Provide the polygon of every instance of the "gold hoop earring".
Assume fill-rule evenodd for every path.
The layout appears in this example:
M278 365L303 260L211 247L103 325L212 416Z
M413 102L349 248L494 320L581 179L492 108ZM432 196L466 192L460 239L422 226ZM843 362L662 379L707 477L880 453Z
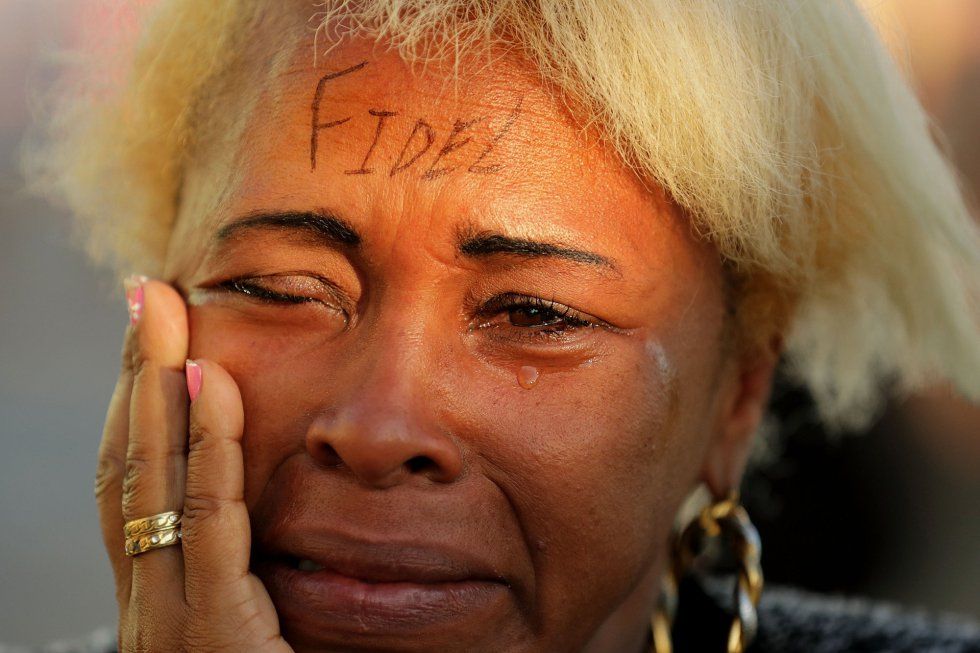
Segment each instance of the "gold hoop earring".
M671 629L677 609L679 582L700 559L710 557L705 555L712 543L723 537L737 560L737 580L734 591L736 613L732 620L727 645L727 653L743 653L756 634L758 623L757 608L764 582L761 566L761 542L757 531L739 501L738 492L733 492L727 498L705 506L700 515L672 537L670 566L661 583L661 599L651 619L653 639L651 653L672 653Z

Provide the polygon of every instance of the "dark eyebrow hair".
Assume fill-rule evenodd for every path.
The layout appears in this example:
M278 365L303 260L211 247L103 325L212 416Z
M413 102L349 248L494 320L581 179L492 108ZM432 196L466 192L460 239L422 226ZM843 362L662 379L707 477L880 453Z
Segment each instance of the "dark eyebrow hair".
M256 229L293 232L298 231L305 232L317 240L330 245L343 245L357 247L361 244L361 237L348 222L326 211L308 211L304 212L255 212L223 225L216 233L215 239L218 243L233 239L243 232ZM611 259L596 253L559 244L514 237L487 231L477 231L473 226L466 226L458 230L457 243L459 252L465 256L478 258L501 254L515 255L524 258L543 258L552 257L607 268L618 273L618 267Z
M215 238L219 242L226 241L234 238L244 231L255 229L291 231L302 230L318 240L333 244L338 244L356 247L360 245L361 237L351 225L342 219L327 212L317 211L302 212L262 212L250 214L222 226L217 232Z
M510 254L525 258L538 258L553 257L603 267L618 272L618 267L611 259L593 252L574 248L559 244L514 237L492 232L476 232L471 228L464 228L458 234L458 249L463 255L471 257L483 257L499 254Z

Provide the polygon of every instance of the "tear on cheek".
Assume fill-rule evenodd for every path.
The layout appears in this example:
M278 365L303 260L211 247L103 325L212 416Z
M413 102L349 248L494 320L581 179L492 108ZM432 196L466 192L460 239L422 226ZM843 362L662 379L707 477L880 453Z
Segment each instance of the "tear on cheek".
M645 344L645 349L656 390L658 402L664 411L665 417L665 425L673 421L678 402L677 371L665 349L656 339L650 339Z
M675 369L662 345L657 341L652 339L647 341L645 346L648 357L654 362L657 371L666 385L670 382L672 383L676 375Z
M539 375L539 371L535 366L525 365L520 367L517 373L517 380L519 385L525 389L532 389L537 382Z

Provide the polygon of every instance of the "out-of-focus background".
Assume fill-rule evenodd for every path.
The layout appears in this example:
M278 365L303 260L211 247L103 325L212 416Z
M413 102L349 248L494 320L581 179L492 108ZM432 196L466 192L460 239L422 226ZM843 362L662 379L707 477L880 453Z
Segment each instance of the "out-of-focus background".
M117 372L118 351L127 317L109 273L93 269L72 242L68 216L25 193L18 168L19 143L30 118L31 93L48 83L56 53L71 46L99 20L101 0L0 0L0 642L30 645L84 633L116 621L111 574L101 544L91 484L104 412ZM785 427L774 461L754 472L745 483L745 500L764 537L763 563L769 580L833 592L892 600L934 611L954 611L980 618L980 409L969 406L941 387L894 406L867 435L828 440L806 410L806 397L788 386L776 393L775 406ZM955 161L975 196L980 194L980 0L863 0L920 92L926 107L944 130Z

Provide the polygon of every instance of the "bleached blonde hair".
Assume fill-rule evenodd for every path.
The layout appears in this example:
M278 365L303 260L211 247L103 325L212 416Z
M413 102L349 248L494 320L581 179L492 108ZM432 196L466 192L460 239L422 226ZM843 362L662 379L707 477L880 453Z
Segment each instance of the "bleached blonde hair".
M860 424L879 403L883 383L902 393L938 378L951 379L967 396L980 399L980 237L949 165L931 138L929 120L859 9L846 0L333 0L315 4L277 0L162 0L146 20L128 72L106 88L76 87L56 111L46 146L33 161L37 185L64 198L84 226L92 255L122 268L158 271L168 246L186 168L196 145L214 121L215 88L243 65L242 51L259 48L269 57L297 38L284 34L254 38L268 14L308 11L290 29L315 30L321 49L347 36L372 36L391 45L411 62L453 57L493 44L522 54L575 107L584 124L597 125L628 167L663 187L687 213L697 234L713 243L742 286L742 327L783 319L787 362L812 391L823 416L832 424Z

